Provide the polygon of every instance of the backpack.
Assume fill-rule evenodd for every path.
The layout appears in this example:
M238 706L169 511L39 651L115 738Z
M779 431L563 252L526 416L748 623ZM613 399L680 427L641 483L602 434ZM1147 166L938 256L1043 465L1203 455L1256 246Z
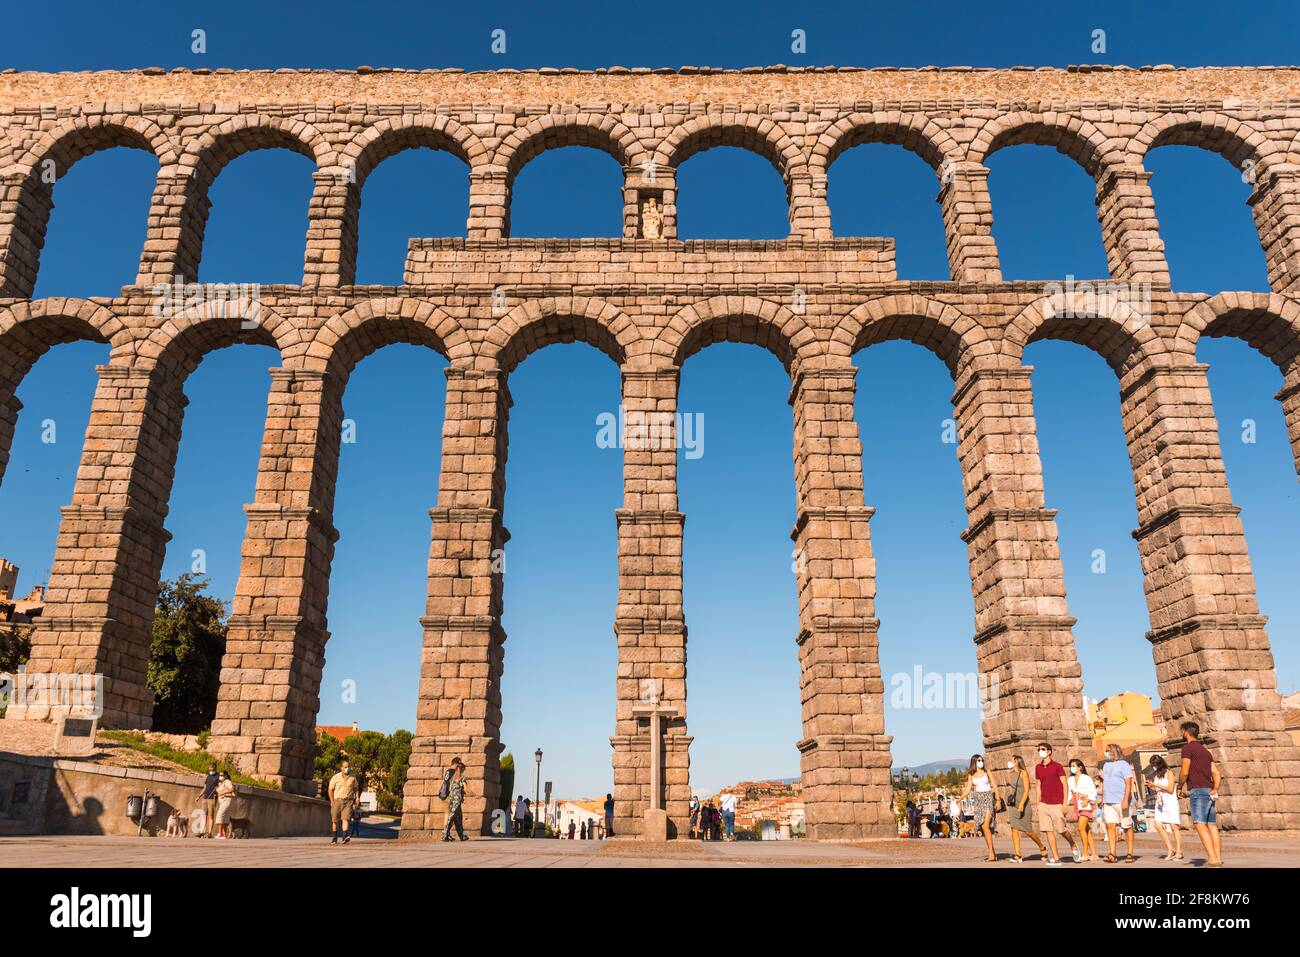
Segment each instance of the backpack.
M438 796L440 800L447 800L449 796L451 781L454 771L449 768L444 774Z

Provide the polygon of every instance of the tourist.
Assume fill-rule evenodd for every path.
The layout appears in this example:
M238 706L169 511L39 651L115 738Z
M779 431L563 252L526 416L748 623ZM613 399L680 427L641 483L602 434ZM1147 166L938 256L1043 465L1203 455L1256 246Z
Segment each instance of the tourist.
M987 860L996 861L999 857L993 849L993 808L997 801L997 790L993 784L993 777L984 766L984 754L973 754L970 760L970 767L966 769L966 786L962 790L963 804L967 798L971 798L971 820L980 833L984 835L984 844L988 847L989 855Z
M1059 866L1061 862L1058 853L1057 836L1063 836L1069 844L1077 862L1080 858L1080 852L1067 828L1065 809L1067 797L1065 783L1066 773L1064 767L1053 759L1051 745L1043 741L1038 747L1039 762L1035 766L1035 777L1037 784L1037 799L1036 816L1041 830L1045 836L1049 847L1049 855L1046 862L1047 866Z
M908 828L908 835L910 839L915 839L920 838L921 820L921 814L917 806L914 801L910 800L906 803L905 816Z
M605 801L603 806L606 835L610 837L614 836L614 831L613 827L615 806L614 800L611 793L607 793Z
M1021 852L1021 834L1025 834L1037 845L1041 857L1046 855L1047 850L1034 828L1032 812L1030 808L1031 784L1024 760L1018 755L1014 755L1007 761L1007 768L1012 774L1012 784L1006 804L1007 821L1010 827L1013 849L1012 862L1023 863Z
M570 818L567 831L567 836L570 841L575 840L576 828L576 819ZM584 833L585 831L585 821L583 825Z
M1096 848L1091 829L1097 806L1098 787L1093 777L1088 774L1084 762L1080 759L1071 759L1069 768L1070 774L1068 782L1069 807L1067 816L1076 822L1080 843L1079 847L1074 848L1074 855L1076 862L1085 860L1092 861L1097 860Z
M515 803L513 812L514 832L516 836L521 836L526 833L525 829L527 814L527 805L524 796L519 794Z
M1103 813L1109 854L1105 857L1108 863L1115 863L1117 859L1117 828L1124 830L1127 853L1126 863L1134 863L1134 830L1130 809L1136 782L1132 767L1123 757L1120 747L1116 744L1109 744L1105 750L1106 760L1101 769Z
M442 842L452 842L451 831L454 825L460 841L468 841L463 828L463 803L466 791L465 771L467 767L459 757L454 757L449 768L453 773L449 785L447 801L448 807L442 837Z
M689 806L690 812L690 835L693 840L699 836L699 827L701 807L697 796L692 795Z
M213 838L215 833L215 824L217 805L216 790L221 779L214 761L209 766L205 779L201 796L204 804L205 826L204 837Z
M734 793L726 792L721 797L721 804L720 809L725 833L723 838L728 842L734 841L734 832L737 797Z
M223 770L219 775L218 784L215 793L217 801L215 816L218 839L227 839L232 804L236 794L235 784Z
M330 779L327 791L330 803L331 825L331 845L339 843L339 831L342 830L342 844L350 843L350 820L354 800L358 792L358 783L356 778L351 772L348 760L344 758L340 770Z
M1166 761L1161 755L1154 755L1151 760L1147 775L1147 785L1156 794L1155 816L1156 828L1159 832L1165 844L1167 852L1163 859L1167 861L1184 861L1181 837L1181 819L1176 787Z
M531 799L525 798L524 803L525 810L524 817L524 832L526 836L533 837L533 816L531 804Z
M950 824L950 830L949 837L962 837L961 826L964 819L964 810L962 806L961 796L954 794L950 796L948 803L948 809Z
M1188 796L1191 820L1207 853L1207 867L1222 867L1221 839L1217 822L1217 801L1221 778L1221 772L1210 751L1199 740L1200 727L1195 721L1187 721L1180 726L1185 743L1181 751L1180 790Z

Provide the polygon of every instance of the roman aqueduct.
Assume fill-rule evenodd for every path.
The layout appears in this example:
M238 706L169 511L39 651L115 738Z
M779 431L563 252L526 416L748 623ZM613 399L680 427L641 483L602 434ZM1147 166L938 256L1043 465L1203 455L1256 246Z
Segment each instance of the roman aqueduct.
M211 747L291 791L308 792L326 632L342 395L355 363L396 340L430 346L449 360L441 475L432 525L418 718L402 831L418 835L441 825L438 779L445 760L463 755L475 781L466 823L478 829L498 787L503 584L491 556L508 538L502 517L510 373L527 354L556 342L588 341L619 365L628 412L673 412L682 362L710 342L754 342L773 351L790 371L797 498L793 542L808 557L797 577L803 739L798 744L810 836L831 840L890 832L890 740L884 725L870 528L854 409L854 352L889 338L929 347L950 369L969 520L966 532L976 610L973 632L981 673L997 677L998 708L984 723L985 748L999 759L1048 739L1067 751L1087 738L1054 514L1044 498L1025 345L1041 338L1071 339L1095 350L1115 369L1132 463L1152 649L1166 721L1196 716L1226 770L1226 819L1237 828L1280 828L1300 811L1300 753L1284 734L1272 657L1240 522L1226 481L1205 369L1194 355L1200 336L1240 336L1273 360L1286 376L1279 398L1300 464L1300 71L1288 69L745 69L323 72L195 71L0 75L0 474L7 461L23 375L53 345L83 338L107 343L73 498L63 510L44 621L35 637L30 670L103 674L107 726L148 728L152 707L145 671L187 375L208 352L244 340L277 348L255 496L251 504ZM675 449L628 449L623 507L618 510L617 707L611 741L620 826L635 834L652 802L650 740L642 700L648 682L667 710L661 800L673 828L683 829L689 801L686 648ZM316 163L302 283L263 287L256 322L212 308L159 314L155 284L197 279L212 182L235 156L267 147L289 147ZM1151 289L1149 313L1107 296L1079 298L1042 282L1002 281L984 160L1001 147L1024 143L1052 145L1092 174L1111 281ZM117 145L148 150L160 164L137 281L105 299L31 299L55 180L87 154ZM1143 156L1164 143L1214 150L1247 174L1272 292L1201 294L1172 291ZM900 143L935 167L952 281L897 281L892 239L832 237L826 172L842 151L866 142ZM468 165L468 238L413 240L401 287L354 284L360 190L377 163L412 146L450 151ZM515 174L542 151L573 144L601 148L624 166L624 237L615 239L510 239L510 195ZM675 169L692 154L723 144L767 157L787 184L790 232L784 241L677 241ZM648 231L647 200L663 213Z

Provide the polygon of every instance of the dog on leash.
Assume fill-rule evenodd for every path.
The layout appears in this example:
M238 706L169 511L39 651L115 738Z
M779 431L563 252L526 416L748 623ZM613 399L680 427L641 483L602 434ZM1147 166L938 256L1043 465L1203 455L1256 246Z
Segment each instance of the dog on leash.
M168 816L166 831L166 836L183 838L188 836L188 820L175 809L173 809Z

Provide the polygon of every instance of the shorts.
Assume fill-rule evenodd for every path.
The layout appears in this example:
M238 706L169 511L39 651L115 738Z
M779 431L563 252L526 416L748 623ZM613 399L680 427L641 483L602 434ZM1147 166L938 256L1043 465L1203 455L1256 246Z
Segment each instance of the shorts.
M330 802L330 809L331 823L336 826L346 821L350 822L352 803L351 799L335 799Z
M1109 803L1104 805L1104 820L1107 825L1117 825L1124 829L1130 829L1134 826L1131 816L1123 811L1122 804L1114 803Z
M1210 800L1211 788L1195 788L1190 790L1189 801L1191 819L1194 824L1217 824L1217 815L1215 802Z
M1040 830L1046 833L1062 833L1066 831L1065 813L1061 805L1040 803L1037 806L1037 817Z

